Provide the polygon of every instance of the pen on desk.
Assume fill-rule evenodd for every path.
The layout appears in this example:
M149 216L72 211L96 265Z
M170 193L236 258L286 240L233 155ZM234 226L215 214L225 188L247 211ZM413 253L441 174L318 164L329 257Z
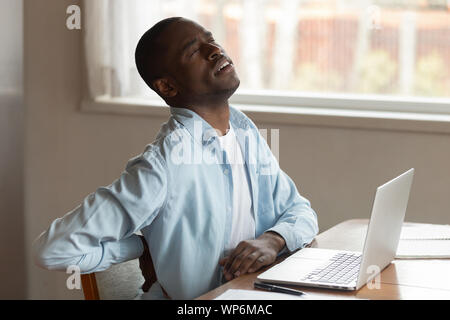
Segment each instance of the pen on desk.
M301 291L284 287L279 286L265 283L257 282L255 282L254 285L255 288L260 289L266 290L274 292L283 293L294 295L304 295L305 293Z

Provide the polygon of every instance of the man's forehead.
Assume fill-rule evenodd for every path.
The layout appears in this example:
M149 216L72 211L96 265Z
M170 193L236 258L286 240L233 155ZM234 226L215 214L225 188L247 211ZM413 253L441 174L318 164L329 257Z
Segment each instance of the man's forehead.
M165 37L169 42L170 46L179 49L184 45L195 38L198 34L208 33L208 31L202 26L190 20L184 19L180 19L169 26L166 31Z

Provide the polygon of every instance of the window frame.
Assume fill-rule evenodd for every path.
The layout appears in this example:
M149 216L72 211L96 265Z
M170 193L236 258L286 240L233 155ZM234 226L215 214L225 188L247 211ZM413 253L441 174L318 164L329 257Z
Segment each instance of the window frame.
M399 96L368 94L315 93L307 92L281 91L273 90L242 90L229 100L237 104L260 105L276 105L288 107L313 107L317 108L371 111L382 111L408 113L439 114L450 115L450 98L433 98L410 96Z
M445 134L450 134L450 98L434 98L410 96L394 96L388 95L335 93L239 89L230 99L230 105L234 106L248 115L253 121L268 124L283 124L299 126L316 126L340 128L418 132ZM88 86L87 62L85 56L85 43L81 40L82 54L82 96L78 110L83 113L146 116L157 118L166 118L170 115L169 109L165 102L155 94L153 98L113 97L106 96L90 97ZM85 35L82 28L82 39Z
M277 99L281 96L263 96L251 95L247 93L246 95L237 95L230 100L230 104L248 115L254 122L266 125L283 125L323 127L330 128L355 129L430 133L437 134L450 134L450 113L397 111L409 101L382 101L390 103L383 109L369 108L363 103L368 102L374 107L379 101L348 99L339 99L310 97L304 97L295 100L288 96L282 97L292 103L298 101L302 103L296 106L277 104L257 104L262 99ZM147 116L153 118L167 119L170 114L168 106L160 99L112 98L105 95L94 99L86 98L81 100L80 112L98 114L109 114L121 116ZM442 108L442 104L436 102L428 106L437 106L436 111ZM343 108L342 106L350 101L352 108ZM360 102L362 107L358 108Z

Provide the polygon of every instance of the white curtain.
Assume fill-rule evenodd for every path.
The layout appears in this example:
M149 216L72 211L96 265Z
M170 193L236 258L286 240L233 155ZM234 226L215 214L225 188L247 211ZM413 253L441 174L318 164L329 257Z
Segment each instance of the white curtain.
M140 36L153 25L161 19L161 1L157 0L84 0L84 15L85 19L84 32L85 53L87 68L89 93L92 98L102 96L118 97L129 96L149 96L151 92L140 78L135 66L134 51Z

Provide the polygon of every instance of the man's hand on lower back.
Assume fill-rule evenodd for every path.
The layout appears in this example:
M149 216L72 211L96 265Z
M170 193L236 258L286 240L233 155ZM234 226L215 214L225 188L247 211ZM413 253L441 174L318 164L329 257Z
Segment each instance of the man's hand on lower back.
M144 246L144 251L140 258L139 259L139 266L141 270L143 276L145 280L144 285L143 283L142 290L145 292L147 292L153 284L157 280L156 275L154 268L152 259L145 238L142 236L140 236Z
M224 267L224 274L227 281L246 273L251 273L256 271L263 267L271 264L275 261L278 254L283 248L285 245L284 239L278 234L274 232L266 232L256 239L254 240L247 240L240 242L238 246L233 250L229 256L225 257L218 262Z

